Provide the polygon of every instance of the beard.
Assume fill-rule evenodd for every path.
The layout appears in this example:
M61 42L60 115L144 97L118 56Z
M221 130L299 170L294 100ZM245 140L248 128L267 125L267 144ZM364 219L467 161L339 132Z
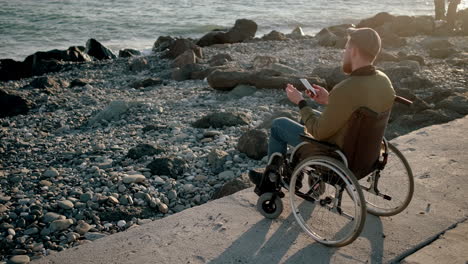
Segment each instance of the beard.
M348 75L352 73L352 64L348 62L343 62L342 67L343 72Z

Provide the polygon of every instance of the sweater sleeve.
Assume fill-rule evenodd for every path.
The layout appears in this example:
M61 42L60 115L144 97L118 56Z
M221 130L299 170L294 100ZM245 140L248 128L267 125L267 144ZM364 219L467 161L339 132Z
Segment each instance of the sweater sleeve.
M308 132L312 134L312 136L318 140L325 140L329 138L339 131L346 123L353 111L349 96L343 86L341 87L335 87L329 96L329 102L322 113L308 106L304 107L300 110L301 117Z

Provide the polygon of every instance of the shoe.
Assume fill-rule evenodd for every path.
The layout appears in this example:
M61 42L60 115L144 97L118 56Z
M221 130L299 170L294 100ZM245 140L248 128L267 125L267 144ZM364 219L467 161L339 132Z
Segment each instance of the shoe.
M260 184L262 178L264 173L264 169L253 169L255 170L250 170L248 174L250 181L257 186Z

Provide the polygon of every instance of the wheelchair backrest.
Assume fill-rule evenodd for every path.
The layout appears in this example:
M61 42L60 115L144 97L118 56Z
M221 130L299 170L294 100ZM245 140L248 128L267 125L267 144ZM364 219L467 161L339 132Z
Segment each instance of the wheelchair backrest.
M355 175L358 180L364 177L375 169L380 155L382 141L389 118L390 114L390 110L380 113L375 112L366 107L361 107L354 112L348 122L347 129L345 133L344 142L342 149L348 160L348 167Z

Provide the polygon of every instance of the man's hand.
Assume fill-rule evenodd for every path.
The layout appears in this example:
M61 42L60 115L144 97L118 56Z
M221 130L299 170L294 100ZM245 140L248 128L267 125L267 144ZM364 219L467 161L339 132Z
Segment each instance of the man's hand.
M309 97L315 101L320 104L324 104L324 105L328 104L328 98L329 94L327 90L324 88L318 85L314 84L312 84L313 88L314 88L317 95L315 95L310 91L306 89L306 93Z
M292 84L287 84L286 90L287 96L290 101L295 104L300 104L298 103L302 100L304 100L302 93L297 90Z

